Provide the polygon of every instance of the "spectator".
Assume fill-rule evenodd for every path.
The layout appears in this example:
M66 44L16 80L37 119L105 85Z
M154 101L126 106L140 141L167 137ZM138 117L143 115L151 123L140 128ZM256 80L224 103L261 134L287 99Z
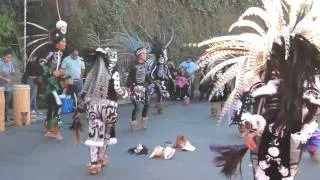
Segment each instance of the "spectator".
M66 74L71 76L71 78L72 82L75 87L75 91L77 95L82 89L83 87L83 82L82 77L85 69L85 65L83 61L83 58L79 56L79 53L77 49L75 47L70 55L68 56L63 60L61 68L62 72Z
M189 96L188 92L189 82L187 78L185 77L185 73L183 68L179 68L178 71L177 75L175 79L175 84L177 100L184 99L188 98Z
M189 57L186 60L182 61L181 65L180 63L180 67L182 67L187 74L187 75L191 76L194 75L194 74L198 68L197 69L197 64L194 62L193 61L191 57Z
M5 94L5 121L8 122L8 111L11 98L12 84L11 78L13 74L15 71L14 66L12 60L12 53L9 51L11 50L5 49L3 53L2 58L0 58L0 87L4 87L5 89L4 96Z
M61 108L62 114L72 113L77 107L77 99L75 90L75 86L69 81L71 81L71 77L65 75L61 77L59 83L60 81L60 85L61 89L58 92L60 98L62 102L62 110ZM74 121L71 126L68 128L73 129L75 126Z
M191 57L189 57L181 63L179 67L182 67L186 73L186 74L189 78L191 87L190 98L191 99L193 99L194 93L194 87L195 89L194 83L195 77L195 73L198 69L198 65L194 62L192 61Z
M168 82L168 90L170 94L170 96L173 100L174 99L176 94L175 93L175 89L174 80L176 76L177 75L176 70L175 64L171 61L170 60L167 64L168 68L173 80Z
M30 101L31 109L32 113L36 113L39 115L43 115L38 111L37 104L37 100L38 86L40 86L42 82L42 75L43 69L41 65L36 61L36 58L34 58L28 62L26 68L26 70L22 78L22 83L27 84L30 86Z

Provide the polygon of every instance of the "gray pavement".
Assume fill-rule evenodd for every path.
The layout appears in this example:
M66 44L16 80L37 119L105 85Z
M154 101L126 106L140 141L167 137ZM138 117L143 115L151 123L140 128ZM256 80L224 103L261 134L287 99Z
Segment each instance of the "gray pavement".
M73 140L71 132L66 128L63 129L64 140L61 141L49 140L42 136L41 125L41 120L32 126L24 127L8 127L6 132L0 134L0 180L85 180L89 179L96 180L220 180L227 179L218 174L218 169L213 166L211 162L213 155L209 149L209 144L237 144L242 143L235 128L228 128L226 124L221 127L216 127L216 120L209 118L209 103L203 103L195 102L188 106L184 106L176 102L168 104L166 110L162 115L158 115L153 107L150 111L149 128L147 131L139 131L132 133L129 129L128 123L131 111L131 105L123 105L120 107L119 118L116 131L118 139L118 144L110 148L108 155L110 164L106 167L96 176L92 176L88 175L85 164L89 161L88 148L82 144L76 144ZM127 154L127 149L139 143L144 143L150 150L156 145L161 145L167 141L175 141L176 136L183 133L198 149L194 152L183 152L177 151L173 160L149 159L145 156L138 157ZM318 180L320 176L320 165L314 165L309 158L307 153L304 153L303 160L300 173L296 179L299 180ZM244 180L248 180L252 179L250 164L247 157L242 164ZM71 123L71 116L67 115L64 119L67 123ZM84 141L87 133L83 131L81 139Z

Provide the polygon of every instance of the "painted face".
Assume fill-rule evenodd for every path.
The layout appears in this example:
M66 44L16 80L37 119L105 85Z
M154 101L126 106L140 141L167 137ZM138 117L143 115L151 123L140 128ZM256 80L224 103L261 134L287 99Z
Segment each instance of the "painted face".
M57 43L55 47L60 50L65 50L66 44L66 39L61 40L59 43Z
M147 58L147 54L144 52L143 52L139 54L138 58L138 62L142 64L145 63L145 62Z
M160 56L158 60L158 61L160 64L164 64L165 62L165 58L162 56Z
M118 59L118 55L116 51L112 51L107 55L109 55L109 59L110 63L109 61L109 66L110 68L114 68L116 65Z

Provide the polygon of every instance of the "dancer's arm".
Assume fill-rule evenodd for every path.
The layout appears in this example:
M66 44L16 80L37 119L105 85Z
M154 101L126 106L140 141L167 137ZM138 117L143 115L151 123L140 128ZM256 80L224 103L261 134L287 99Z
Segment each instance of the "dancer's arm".
M123 89L120 85L120 76L118 72L119 71L115 71L112 76L112 77L114 81L114 88L117 94L119 94L122 98L126 98L128 95L127 91Z

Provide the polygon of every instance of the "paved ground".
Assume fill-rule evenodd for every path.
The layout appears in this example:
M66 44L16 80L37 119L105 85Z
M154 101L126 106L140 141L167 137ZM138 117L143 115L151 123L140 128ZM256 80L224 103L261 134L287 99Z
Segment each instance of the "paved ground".
M208 115L209 103L194 103L188 106L184 106L178 103L170 103L168 107L163 115L157 115L154 108L151 110L150 115L149 130L145 131L140 131L133 133L128 129L128 122L131 111L131 106L123 104L120 108L120 117L117 127L118 144L110 149L109 153L110 161L110 165L102 170L100 174L96 176L91 176L87 173L85 164L89 161L88 152L88 148L82 144L77 144L73 141L71 133L68 129L63 129L64 140L60 141L46 140L41 133L41 121L31 126L14 128L10 126L5 133L0 134L0 180L68 180L72 179L81 180L85 180L89 179L96 180L194 180L223 180L224 178L218 174L218 169L211 164L211 160L213 156L209 149L209 145L214 143L221 144L231 144L242 143L234 128L229 128L225 125L221 127L216 127L216 121L209 118ZM127 153L128 148L137 144L142 143L151 148L166 141L174 141L178 134L184 134L198 149L194 152L177 152L172 160L157 160L133 156ZM303 162L300 173L296 180L315 180L319 179L320 173L320 165L314 165L310 160L306 152L303 158ZM251 180L251 171L248 161L243 161L244 180ZM67 123L71 122L70 115L64 119ZM86 133L82 132L82 140L85 139Z

